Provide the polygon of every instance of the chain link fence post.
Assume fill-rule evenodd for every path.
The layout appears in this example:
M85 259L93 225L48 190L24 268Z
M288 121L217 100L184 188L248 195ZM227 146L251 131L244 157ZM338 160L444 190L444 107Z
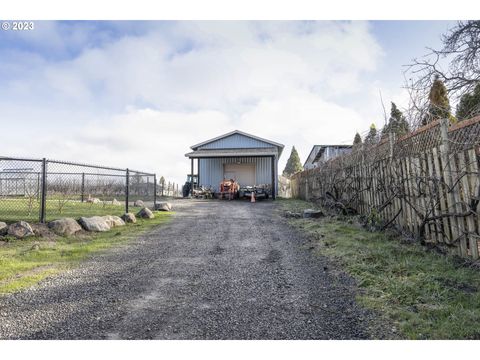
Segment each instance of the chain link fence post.
M154 210L156 210L157 200L157 181L156 174L154 174Z
M81 188L81 200L82 204L84 202L85 188L85 173L82 173Z
M125 196L126 194L125 201L125 212L128 213L129 211L129 181L130 183L129 176L129 170L127 167L126 172L126 179Z
M47 176L47 162L46 158L42 158L42 174L41 191L40 206L40 210L39 219L40 223L45 223L46 215L46 208Z

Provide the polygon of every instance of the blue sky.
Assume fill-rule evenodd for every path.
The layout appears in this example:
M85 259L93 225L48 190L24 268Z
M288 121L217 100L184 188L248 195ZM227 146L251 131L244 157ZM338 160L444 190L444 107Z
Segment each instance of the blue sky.
M184 156L190 145L235 129L250 132L287 145L279 166L284 167L292 145L297 147L303 161L313 144L350 142L356 131L364 132L372 122L382 126L383 114L379 99L380 90L386 104L392 99L401 107L407 105L408 98L403 88L403 67L413 58L425 54L425 46L439 47L441 34L454 22L433 21L315 22L144 22L140 21L66 22L36 21L34 31L0 31L0 119L2 132L12 135L2 140L1 154L56 158L139 168L156 172L181 183L189 166Z

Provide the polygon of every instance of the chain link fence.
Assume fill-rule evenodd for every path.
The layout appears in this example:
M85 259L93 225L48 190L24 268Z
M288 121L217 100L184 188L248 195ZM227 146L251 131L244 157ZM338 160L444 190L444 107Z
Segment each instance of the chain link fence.
M140 171L44 159L35 159L0 157L0 221L11 222L22 220L43 222L62 217L70 217L77 218L83 216L106 215L121 215L126 212L138 210L143 206L154 208L156 204L158 191L156 175Z

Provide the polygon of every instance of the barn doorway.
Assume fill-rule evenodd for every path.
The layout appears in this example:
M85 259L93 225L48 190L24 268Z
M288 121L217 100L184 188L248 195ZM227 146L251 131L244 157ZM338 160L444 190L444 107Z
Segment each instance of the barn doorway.
M234 179L241 186L251 186L255 185L255 180L256 176L255 171L255 164L224 164L224 178L229 179Z

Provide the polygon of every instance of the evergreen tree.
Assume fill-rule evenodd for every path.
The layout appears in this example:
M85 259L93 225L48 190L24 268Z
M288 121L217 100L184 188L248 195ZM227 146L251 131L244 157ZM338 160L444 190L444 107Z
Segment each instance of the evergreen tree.
M402 113L397 107L395 103L391 101L391 110L390 117L388 123L384 128L382 133L382 137L387 135L391 132L395 134L397 138L398 138L409 133L410 131L409 125Z
M433 121L444 118L448 118L452 124L453 123L456 122L456 118L451 114L451 110L449 101L448 97L448 93L443 81L440 80L437 74L430 90L429 97L429 102L428 112L427 116L423 119L423 126Z
M303 170L303 166L302 165L297 151L293 145L293 147L290 156L288 160L285 168L282 175L288 177L298 172Z
M376 142L377 132L376 126L373 122L370 127L370 128L369 132L365 138L365 144L372 144Z
M355 135L353 143L353 145L358 145L362 144L362 139L359 133L357 132Z
M472 93L467 93L462 96L458 105L456 115L459 121L465 120L473 117L480 114L480 81L475 87Z

